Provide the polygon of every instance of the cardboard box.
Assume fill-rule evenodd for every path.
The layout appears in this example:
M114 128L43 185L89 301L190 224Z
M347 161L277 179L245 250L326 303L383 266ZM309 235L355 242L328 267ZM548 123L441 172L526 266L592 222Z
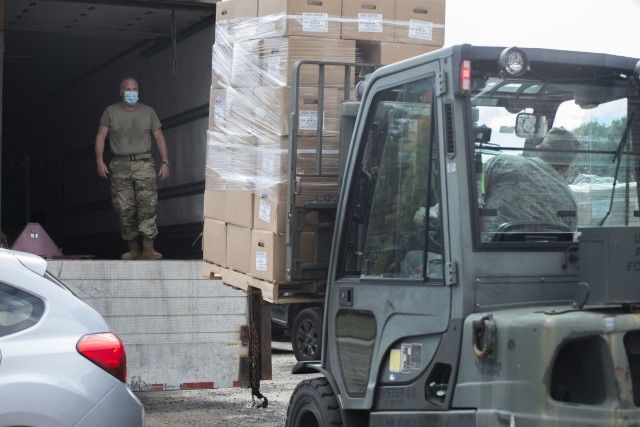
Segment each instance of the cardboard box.
M216 173L212 171L207 167L205 170L205 190L216 191L226 191L226 180L220 177Z
M233 44L226 33L226 30L221 30L219 24L216 24L216 29L218 35L212 49L212 87L217 88L223 88L229 86L231 83L231 79L233 60Z
M444 45L445 23L445 0L397 0L395 8L395 20L396 20L394 41L398 43L413 44L419 44L442 47Z
M251 237L251 275L262 280L273 281L282 281L286 280L285 271L285 261L286 257L285 250L285 235L259 230L253 230Z
M315 253L316 233L311 231L303 231L300 235L300 242L299 255L301 263L315 263Z
M241 227L230 224L227 224L227 268L247 274L251 273L252 247L252 229Z
M260 67L260 52L261 40L242 40L233 43L233 53L230 70L231 74L230 82L233 87L254 87L260 84L262 77L262 71Z
M260 100L255 109L255 127L258 133L284 136L289 134L290 117L292 112L291 97L291 86L261 86L254 89L253 99ZM299 87L298 120L298 135L304 136L317 134L318 120L319 93L317 87ZM322 122L324 135L335 135L339 134L340 118L340 106L344 97L344 90L334 87L326 87L323 92L323 106L324 116Z
M337 150L324 149L321 154L314 150L304 150L302 149L297 151L296 172L302 175L338 174L339 162L339 154Z
M254 133L256 129L255 114L256 101L253 97L253 87L230 87L226 90L224 103L225 111L224 115L225 123L220 127L228 133L239 134L245 134Z
M208 132L207 137L207 152L206 165L207 169L225 181L225 185L224 189L238 189L253 190L252 177L255 173L256 163L256 155L253 135L241 134L236 134L220 132Z
M290 155L287 149L272 148L267 146L262 146L257 148L256 153L256 168L255 172L256 176L256 189L261 187L261 181L265 181L269 186L271 182L284 181L288 181L289 177L289 171L288 167Z
M220 37L228 37L230 41L247 40L256 37L257 27L258 0L222 0L216 4L216 40ZM223 31L226 35L221 34Z
M338 188L337 177L304 177L299 179L296 185L296 206L304 206L306 202L325 201L337 201Z
M250 228L253 226L254 198L253 192L246 190L228 190L226 195L225 214L225 222L241 227Z
M395 1L383 0L343 0L342 11L342 39L355 40L368 40L394 42Z
M397 43L381 42L357 41L357 48L358 56L363 63L380 64L390 64L436 50L439 47L424 45L410 45Z
M339 38L341 27L342 0L260 0L258 14L260 18L258 33L262 38L295 35L328 38Z
M280 181L285 182L289 180L289 163L292 156L289 150L273 148L259 147L256 151L257 160L255 173L256 179L256 189L260 188L260 181L263 176L271 182L276 182ZM296 173L303 175L337 174L338 170L339 154L338 150L324 147L321 154L315 148L302 148L298 147L295 157L296 161Z
M256 136L255 141L258 148L265 148L289 150L289 136L283 136L272 134L260 134ZM317 136L298 136L297 141L297 149L317 149ZM339 139L338 135L323 135L321 146L323 150L338 150L339 146ZM257 168L261 168L259 158L258 161Z
M224 222L226 215L226 190L211 190L205 188L204 197L204 208L203 213L204 217Z
M213 86L210 92L209 113L209 131L223 131L225 127L226 117L226 89L222 88L215 88Z
M226 223L208 218L204 218L203 243L203 260L226 267L227 263L227 232Z
M286 232L287 206L286 200L280 201L269 198L267 194L262 197L257 195L254 200L254 230L259 230L277 233L282 233Z
M294 63L305 60L355 63L355 40L346 40L293 36L288 37L280 37L260 40L260 48L261 86L292 86L291 74ZM318 86L319 66L308 64L301 67L298 82L298 86ZM324 86L344 86L345 74L345 69L341 66L325 66ZM355 82L355 67L352 67L351 83Z
M249 18L254 18L258 16L258 0L223 0L216 3L216 23L225 20Z
M304 176L298 178L295 184L295 202L298 207L304 206L305 203L319 201L336 201L338 192L337 177L312 177ZM257 197L267 198L270 200L274 200L285 204L288 196L288 182L278 181L273 180L271 185L258 188L256 190Z

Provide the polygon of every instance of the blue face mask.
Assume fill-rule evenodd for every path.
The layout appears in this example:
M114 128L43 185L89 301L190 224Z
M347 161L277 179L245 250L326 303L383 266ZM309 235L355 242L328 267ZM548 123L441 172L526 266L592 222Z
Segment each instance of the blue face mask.
M125 91L124 94L124 101L129 105L135 105L138 101L138 92L136 91Z

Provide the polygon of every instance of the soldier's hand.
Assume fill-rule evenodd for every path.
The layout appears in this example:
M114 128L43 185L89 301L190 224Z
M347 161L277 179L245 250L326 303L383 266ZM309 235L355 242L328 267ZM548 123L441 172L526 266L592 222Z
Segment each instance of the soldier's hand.
M99 176L103 178L107 178L109 172L108 168L104 162L104 161L101 160L97 162L97 172Z
M162 164L159 171L158 176L162 180L164 180L169 177L170 174L169 167L167 164Z

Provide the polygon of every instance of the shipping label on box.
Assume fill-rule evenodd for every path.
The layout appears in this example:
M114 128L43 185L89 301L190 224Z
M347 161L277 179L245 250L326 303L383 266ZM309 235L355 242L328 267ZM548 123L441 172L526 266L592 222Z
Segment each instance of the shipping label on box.
M268 270L268 253L265 251L257 251L256 254L256 258L255 267L256 271L265 272Z
M273 153L265 153L262 158L260 164L260 171L271 175L275 174L280 171L280 167L277 168L276 165L280 165L279 156Z
M258 215L258 219L261 220L266 223L271 223L271 206L265 200L261 199L259 200Z
M274 233L260 230L253 230L251 237L251 250L252 268L251 275L262 280L273 281L281 281L285 280L285 261L286 257L285 250L285 239L283 234Z
M342 11L342 39L357 40L387 41L391 43L394 39L395 2L386 0L343 0Z
M297 35L326 38L340 38L342 0L324 0L320 1L298 0L260 0L259 5L259 36L263 38Z
M250 102L254 108L255 118L253 125L256 134L265 134L285 136L289 134L289 122L292 111L291 104L291 86L262 86L254 89L253 99L245 98L246 102ZM318 128L318 117L319 95L317 87L309 87L303 86L298 88L298 135L309 136L317 134ZM340 122L340 108L344 94L342 89L327 86L323 92L323 134L328 135L338 135Z
M440 47L444 46L445 19L445 0L404 0L396 2L395 11L395 36L394 41L398 43L411 44L420 44Z
M255 200L254 224L253 228L257 230L267 231L277 233L284 233L286 229L286 208L287 204L285 199L279 200L277 198L261 197L256 197Z
M382 33L383 29L383 15L375 13L358 13L358 31L366 33Z
M414 19L409 20L409 27L408 36L411 38L429 41L433 40L433 23Z
M329 33L329 15L326 13L314 13L304 12L302 21L303 33Z
M309 131L313 131L317 130L318 126L318 111L312 110L299 110L299 129L303 131L305 130Z

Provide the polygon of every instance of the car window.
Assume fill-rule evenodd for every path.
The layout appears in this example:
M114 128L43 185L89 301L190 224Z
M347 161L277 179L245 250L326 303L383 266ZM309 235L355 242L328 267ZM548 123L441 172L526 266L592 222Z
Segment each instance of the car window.
M5 284L0 283L0 337L23 330L35 324L41 317L44 311L44 305L43 301L32 295Z

